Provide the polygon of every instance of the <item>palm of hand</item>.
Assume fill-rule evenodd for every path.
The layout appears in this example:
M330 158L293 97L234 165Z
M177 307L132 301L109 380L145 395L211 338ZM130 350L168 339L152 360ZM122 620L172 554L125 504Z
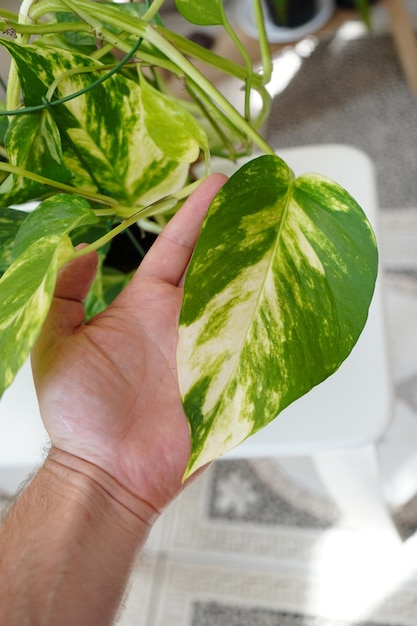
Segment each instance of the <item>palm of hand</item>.
M79 258L62 272L51 312L33 354L34 375L42 417L54 446L101 467L132 493L136 493L160 510L179 492L190 449L190 437L179 394L176 365L177 326L182 297L182 283L184 272L209 202L225 179L220 176L215 176L204 183L172 221L142 264L132 282L108 309L87 324L81 324L84 314L82 302L93 275L95 262L94 254Z

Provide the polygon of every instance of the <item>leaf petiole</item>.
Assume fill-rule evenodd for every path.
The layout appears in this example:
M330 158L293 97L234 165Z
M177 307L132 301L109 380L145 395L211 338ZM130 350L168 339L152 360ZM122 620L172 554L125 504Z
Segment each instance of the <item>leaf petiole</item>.
M13 174L27 178L34 181L53 188L60 191L81 196L86 199L110 206L117 206L117 201L110 197L80 188L76 188L61 182L55 181L29 171L23 168L6 163L0 161L0 171L4 171Z

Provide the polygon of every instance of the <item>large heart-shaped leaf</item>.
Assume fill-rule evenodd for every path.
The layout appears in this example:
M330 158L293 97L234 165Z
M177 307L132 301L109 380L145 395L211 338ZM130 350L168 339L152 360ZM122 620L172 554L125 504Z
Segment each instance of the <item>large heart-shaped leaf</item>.
M180 321L178 356L179 379L184 408L190 424L192 451L186 475L226 452L275 418L282 409L332 374L349 354L364 327L376 280L378 259L374 234L363 212L351 196L337 184L321 176L310 174L295 179L290 169L280 158L267 155L249 162L228 181L212 203L186 277L184 298Z
M148 204L180 189L185 182L188 172L188 165L169 158L156 145L148 133L145 125L141 89L136 82L117 73L82 95L54 108L56 120L60 129L66 133L73 145L64 144L64 155L66 164L74 176L74 183L86 187L95 187L123 203ZM59 83L54 94L56 98L65 97L87 88L95 81L103 76L99 63L84 55L53 47L32 45L18 45L11 41L0 40L1 44L8 48L16 64L26 106L40 105L48 89L57 78L65 76ZM92 72L67 73L77 67L81 69L91 68Z
M58 268L72 255L74 250L68 235L74 228L97 220L87 202L80 198L65 195L61 195L46 200L25 219L16 239L13 251L15 259L0 280L0 352L2 360L0 371L0 397L13 380L16 374L27 358L35 342L48 311L53 296Z

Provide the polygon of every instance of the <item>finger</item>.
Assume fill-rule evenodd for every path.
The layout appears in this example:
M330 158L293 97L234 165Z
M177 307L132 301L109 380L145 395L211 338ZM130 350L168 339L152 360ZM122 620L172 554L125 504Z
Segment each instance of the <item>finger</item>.
M70 334L84 322L85 314L83 303L96 274L98 257L96 253L92 253L85 256L74 259L69 262L59 271L53 300L40 337L46 338L48 344L54 341L60 336L64 336Z
M66 300L71 300L79 302L84 302L95 276L97 270L98 260L97 253L93 252L90 254L76 258L70 261L59 270L55 291L55 297Z
M159 236L141 263L138 274L143 278L148 277L158 278L174 285L178 284L182 277L189 261L200 232L201 226L210 204L216 194L228 178L221 174L214 174L201 183L198 188L187 200L178 212L170 221Z

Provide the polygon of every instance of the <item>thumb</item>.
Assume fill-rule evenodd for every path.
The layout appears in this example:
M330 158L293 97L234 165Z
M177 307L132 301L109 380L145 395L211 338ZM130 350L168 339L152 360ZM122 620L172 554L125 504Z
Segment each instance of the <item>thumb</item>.
M83 322L85 314L83 302L95 277L98 263L98 256L96 252L71 260L59 270L54 295L48 315L44 323L38 343L49 346L60 337L72 334Z
M65 300L77 301L82 303L86 297L96 274L98 263L98 256L96 252L91 253L74 259L65 264L59 271L58 274L54 297Z

